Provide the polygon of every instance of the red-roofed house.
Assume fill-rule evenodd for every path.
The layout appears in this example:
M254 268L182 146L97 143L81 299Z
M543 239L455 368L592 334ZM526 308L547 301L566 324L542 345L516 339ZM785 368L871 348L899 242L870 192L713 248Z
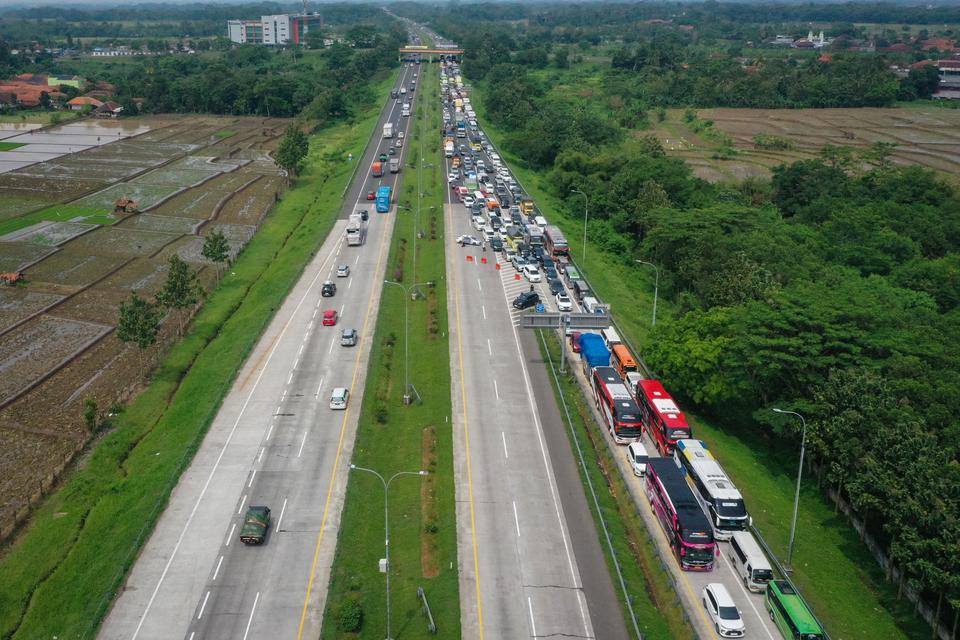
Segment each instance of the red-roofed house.
M881 52L902 53L906 53L911 51L914 49L911 45L904 43L895 43L893 44L879 49L877 50Z
M922 50L927 51L936 50L948 52L952 52L957 50L955 46L955 41L948 38L936 38L932 39L929 39L922 42Z
M88 109L99 109L104 103L97 99L83 96L79 96L67 102L67 105L74 111L82 111Z
M95 114L97 117L106 118L116 118L123 110L122 106L115 102L105 102L95 110Z

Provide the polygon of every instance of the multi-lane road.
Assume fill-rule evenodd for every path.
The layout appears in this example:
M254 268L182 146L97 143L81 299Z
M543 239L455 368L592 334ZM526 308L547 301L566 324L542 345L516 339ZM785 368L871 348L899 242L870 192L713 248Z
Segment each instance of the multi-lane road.
M244 365L192 463L183 476L100 632L105 639L297 638L318 636L350 459L395 211L378 215L366 194L384 183L396 189L402 173L371 177L370 164L398 140L381 138L383 123L392 121L397 130L408 130L409 118L401 117L401 100L388 100L364 156L350 160L359 164L336 225L276 315ZM264 504L273 510L273 523L265 545L249 548L238 541L238 532L247 505ZM346 246L344 234L348 213L369 209L368 235L364 246ZM353 393L345 412L328 408L333 387L349 387ZM361 339L356 347L340 346L341 329L357 328ZM418 67L401 68L395 89L407 85ZM325 310L338 311L337 326L322 326L321 318ZM321 297L321 286L327 279L337 283L334 297ZM349 266L348 277L335 276L339 265Z

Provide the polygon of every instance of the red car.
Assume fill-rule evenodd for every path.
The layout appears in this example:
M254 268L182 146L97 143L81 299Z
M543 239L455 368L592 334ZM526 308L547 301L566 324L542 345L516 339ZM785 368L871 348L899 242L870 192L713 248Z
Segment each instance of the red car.
M570 335L570 340L572 349L575 353L579 353L581 349L580 348L579 339L581 332L577 331L573 331Z
M366 197L366 200L370 201L375 200L375 192L373 191L369 191Z
M338 314L336 310L327 310L323 312L322 321L322 326L333 326L337 324Z

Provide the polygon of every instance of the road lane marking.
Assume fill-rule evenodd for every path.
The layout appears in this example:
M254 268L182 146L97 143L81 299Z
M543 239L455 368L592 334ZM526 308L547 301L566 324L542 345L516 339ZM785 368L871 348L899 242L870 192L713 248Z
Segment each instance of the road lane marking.
M352 285L352 283L353 279L350 279L348 282L348 290Z
M264 447L261 447L258 457L258 463L261 461L264 453L265 449Z
M302 342L300 347L297 353L297 358L299 359L300 355L301 356L305 346L305 342L308 336L304 336L304 342Z
M276 527L276 531L280 532L282 522L287 504L287 498L284 498L283 504L281 510L277 523Z
M257 471L258 470L254 469L251 474L250 479L248 483L248 488L250 488L251 487Z
M481 293L482 293L482 285L480 280L478 277L477 282L478 288Z
M531 628L532 634L531 632L531 637L537 638L536 628L533 611L531 597L528 596L528 607L530 618Z
M204 598L197 616L197 620L201 620L206 605L210 596L210 592L209 589L206 593Z
M299 363L300 359L299 355L295 360L292 367L294 369L296 369Z
M355 259L355 265L358 264L359 259L360 255L359 253L358 253Z
M236 527L236 523L233 523L229 532L226 539L224 546L228 547L233 537Z
M500 399L500 396L498 388L498 384L496 380L493 381L494 385L495 394L498 400Z
M244 494L240 502L240 505L237 512L237 515L240 515L242 511L247 498L247 494Z
M518 538L521 537L520 530L519 520L516 503L517 502L513 501L513 510L515 518L516 529Z
M485 311L485 306L481 306L482 314L484 320L488 319L487 318L486 309Z
M224 557L223 555L220 555L215 571L213 575L212 581L215 581L217 579Z
M195 632L191 632L188 640L194 640L195 634Z
M297 457L300 458L304 447L305 441L307 437L307 432L305 431L303 435L302 441L298 452Z
M243 640L247 639L252 623L259 599L260 595L260 592L257 592L250 614L243 637Z
M501 432L502 437L504 452L505 458L509 460L509 458L505 436L505 432Z
M321 377L317 390L315 397L318 397L324 381L324 377Z
M293 375L293 371L292 370L288 376L288 378L286 384L288 385L291 383Z
M331 339L330 347L328 349L328 354L333 352L332 351L332 350L336 341L335 337L332 341Z
M275 424L275 419L273 422L272 420L265 439L269 440L272 434L273 429Z

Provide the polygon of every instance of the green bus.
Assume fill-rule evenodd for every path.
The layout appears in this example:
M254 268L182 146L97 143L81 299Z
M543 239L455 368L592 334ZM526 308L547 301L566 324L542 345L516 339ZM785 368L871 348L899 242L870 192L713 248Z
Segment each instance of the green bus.
M765 605L771 619L776 625L786 640L825 640L826 636L823 630L801 597L789 582L780 580L773 580L768 583L765 598Z

